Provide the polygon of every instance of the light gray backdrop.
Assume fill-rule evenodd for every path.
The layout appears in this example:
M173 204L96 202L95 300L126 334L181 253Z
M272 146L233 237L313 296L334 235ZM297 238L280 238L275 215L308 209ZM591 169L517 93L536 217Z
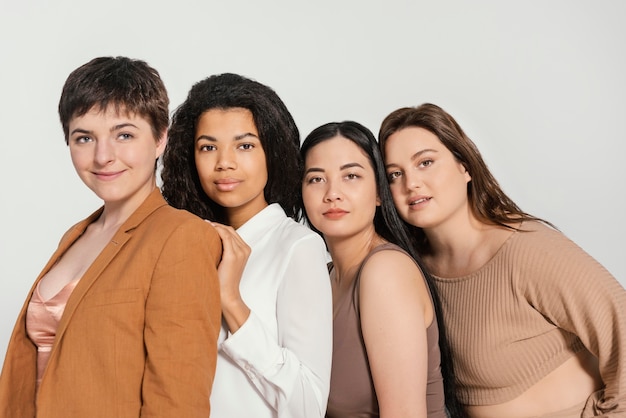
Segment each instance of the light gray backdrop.
M123 55L144 59L159 70L170 92L172 109L182 102L191 84L213 73L237 72L274 87L292 111L303 136L323 122L352 119L362 122L376 132L384 116L398 107L433 102L452 113L477 145L506 192L525 210L551 221L626 284L626 214L624 149L626 109L626 1L581 0L481 1L288 1L140 1L0 0L0 362L16 318L29 288L67 228L96 209L100 203L74 174L56 111L60 90L69 72L97 55Z

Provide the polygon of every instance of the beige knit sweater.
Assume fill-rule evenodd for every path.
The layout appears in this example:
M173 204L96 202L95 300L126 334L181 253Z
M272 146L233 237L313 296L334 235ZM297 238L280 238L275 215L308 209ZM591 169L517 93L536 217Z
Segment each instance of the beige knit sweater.
M475 405L498 404L515 398L585 347L598 358L605 389L595 394L583 416L626 417L626 291L612 275L590 256L562 234L541 223L526 221L521 229L529 232L515 232L503 245L490 261L476 272L460 278L435 278L435 284L442 300L443 316L455 363L455 370L459 384L459 398L464 404Z

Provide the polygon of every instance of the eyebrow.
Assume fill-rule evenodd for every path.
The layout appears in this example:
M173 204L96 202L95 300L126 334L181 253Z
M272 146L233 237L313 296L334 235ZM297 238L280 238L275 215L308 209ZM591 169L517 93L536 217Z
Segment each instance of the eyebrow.
M76 128L70 132L70 136L71 136L77 133L86 134L91 134L93 131L88 130L80 128Z
M340 165L340 170L344 170L350 168L356 167L363 168L363 167L361 164L354 162L352 163L348 163L341 166Z
M312 167L308 169L304 172L305 175L312 172L324 172L325 170L321 168L316 167Z
M122 123L111 127L110 132L113 132L117 130L123 129L128 127L132 127L137 129L139 128L135 125L131 123ZM80 128L76 128L70 132L70 136L76 134L76 133L85 134L93 134L93 132L95 131L86 129Z
M425 149L418 151L411 156L409 160L414 161L417 159L422 155L425 153L429 152L433 152L437 153L438 151L434 149ZM396 163L390 163L385 165L385 169L393 166L398 166L398 164Z
M128 123L124 123L113 126L110 130L111 132L125 128L129 127L133 127L134 128L139 129L137 126L129 122Z
M344 170L350 168L357 167L362 168L364 167L360 164L355 162L351 163L348 163L340 166L340 170ZM305 175L311 172L324 172L326 171L322 168L316 167L311 167L305 171Z
M247 133L240 134L235 136L234 139L235 141L239 141L244 139L248 137L252 137L260 140L261 139L257 135L250 132L245 132ZM208 135L200 135L200 136L196 138L196 142L201 140L203 139L212 142L217 142L217 140L215 137Z

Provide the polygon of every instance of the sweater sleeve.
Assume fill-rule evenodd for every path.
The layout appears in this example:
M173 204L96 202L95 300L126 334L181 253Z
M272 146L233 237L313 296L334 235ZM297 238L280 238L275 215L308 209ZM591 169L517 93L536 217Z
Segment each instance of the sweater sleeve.
M526 296L535 309L556 326L577 336L588 350L598 358L601 377L605 385L603 389L593 394L583 414L583 418L594 417L623 417L626 411L626 291L614 277L592 257L558 231L551 230L547 229L523 234L532 234L526 251L533 254L527 265L529 272L526 283Z
M252 311L245 324L222 344L222 350L240 366L268 403L276 411L278 417L320 418L324 416L328 397L332 354L332 301L323 242L318 236L309 235L309 237L299 240L284 257L288 258L276 301L278 329L278 341L265 329L260 319Z

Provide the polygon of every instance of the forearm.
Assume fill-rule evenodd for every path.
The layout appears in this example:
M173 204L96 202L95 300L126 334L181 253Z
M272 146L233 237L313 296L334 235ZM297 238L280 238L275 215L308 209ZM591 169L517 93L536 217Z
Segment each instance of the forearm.
M255 386L268 404L282 416L309 418L310 417L323 417L325 410L328 393L328 382L324 375L328 373L324 367L322 371L318 371L303 362L294 351L278 344L275 338L265 328L255 313L251 312L249 318L236 334L230 336L221 346L223 352L231 358L244 372ZM327 367L329 372L330 366L329 360ZM316 342L312 341L311 345L315 346Z
M222 291L220 296L222 309L222 314L230 332L232 334L236 333L244 324L247 320L250 314L250 310L241 297L239 290L229 292L225 292L222 285Z

